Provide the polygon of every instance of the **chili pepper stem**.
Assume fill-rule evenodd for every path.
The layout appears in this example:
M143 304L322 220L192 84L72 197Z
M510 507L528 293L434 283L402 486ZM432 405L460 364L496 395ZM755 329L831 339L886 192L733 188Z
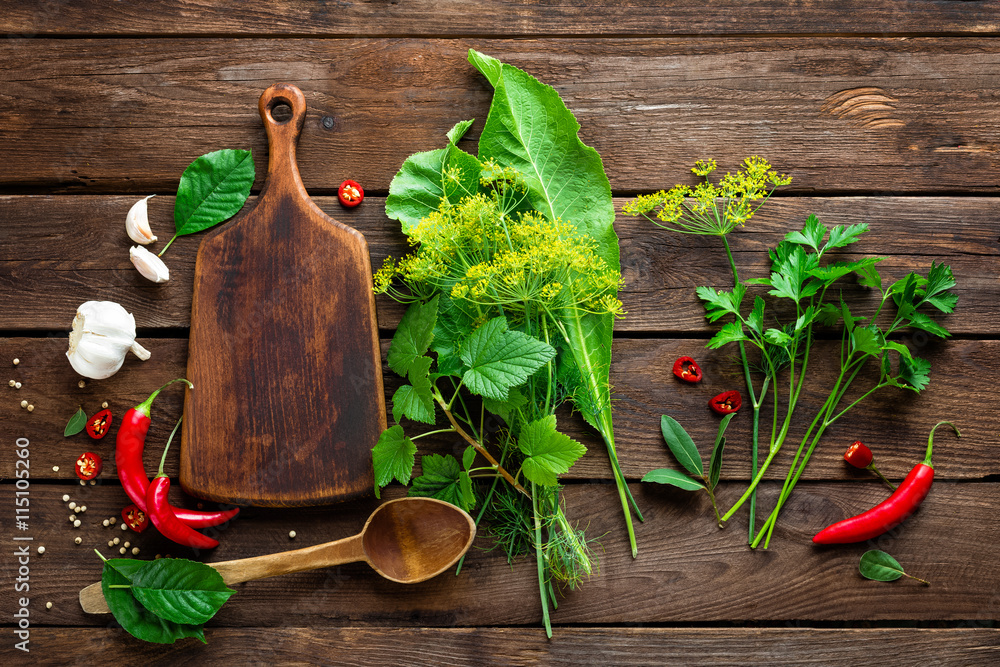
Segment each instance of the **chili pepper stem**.
M931 461L933 444L934 433L938 427L944 424L950 425L957 437L961 438L961 433L954 424L948 421L939 421L931 430L928 439L926 454L923 464L933 468Z
M887 485L894 491L896 490L896 486L889 481L877 468L874 464L869 464L866 468L875 474Z
M183 415L178 420L169 436L160 461L157 477L165 476L164 471L164 466L167 453L174 437L183 420Z
M160 392L168 386L176 382L183 382L187 384L188 388L193 388L193 384L185 378L178 378L168 382L156 390L143 402L136 406L135 411L147 416L149 415L151 406L153 402Z

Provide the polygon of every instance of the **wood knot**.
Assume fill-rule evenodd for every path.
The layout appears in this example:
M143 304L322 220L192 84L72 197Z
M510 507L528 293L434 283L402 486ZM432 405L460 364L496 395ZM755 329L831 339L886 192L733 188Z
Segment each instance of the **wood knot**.
M837 92L826 98L820 110L861 127L868 128L900 127L906 124L903 121L893 117L897 100L878 87L862 87Z

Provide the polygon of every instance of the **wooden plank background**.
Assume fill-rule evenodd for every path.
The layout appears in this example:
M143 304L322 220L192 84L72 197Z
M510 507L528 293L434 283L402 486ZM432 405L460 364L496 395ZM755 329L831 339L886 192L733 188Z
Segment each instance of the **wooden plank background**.
M533 3L442 0L318 3L290 0L254 7L226 0L0 2L0 198L0 359L21 358L0 381L0 507L13 507L14 439L31 439L33 544L47 547L31 561L32 656L42 663L63 663L88 656L137 662L259 662L450 664L582 664L586 663L781 664L991 664L999 647L996 509L1000 495L994 395L1000 379L999 159L1000 3L917 0L650 2ZM657 431L660 413L676 415L706 451L715 430L704 403L719 390L743 386L730 352L702 349L712 330L692 289L729 283L728 267L715 239L672 235L635 218L618 216L627 316L617 324L612 374L620 457L647 521L636 526L641 556L630 559L606 454L580 418L561 412L560 425L591 448L566 479L567 514L595 537L601 573L561 599L552 642L542 635L533 562L506 563L481 537L461 572L402 590L356 565L244 584L208 628L209 644L144 645L78 608L76 592L99 577L100 562L90 549L121 533L100 526L126 502L114 472L112 442L60 435L69 413L108 400L117 416L185 367L193 267L199 236L179 238L166 256L172 281L155 287L138 276L128 261L123 216L139 196L156 193L149 206L154 233L168 239L177 178L193 157L222 147L251 148L261 177L268 160L255 102L264 87L280 79L302 87L310 107L298 152L304 181L321 208L367 235L374 264L406 252L405 240L382 210L389 182L407 154L439 147L455 121L477 118L461 147L474 152L492 92L464 58L470 46L515 64L556 88L582 124L581 137L601 152L619 210L628 197L691 180L691 162L714 156L725 171L750 154L761 154L793 177L751 224L730 236L745 278L767 271L766 248L814 212L827 224L869 223L871 231L844 256L884 255L883 274L896 277L939 260L954 267L960 299L956 313L942 319L956 336L945 342L909 332L903 339L933 363L931 387L920 395L887 389L829 430L766 553L747 550L745 512L718 531L704 496L637 483L646 470L674 464ZM839 460L844 444L859 437L874 446L885 474L900 479L921 456L929 425L954 418L965 437L941 433L934 452L938 481L920 512L895 531L869 544L815 550L808 539L818 528L882 500L884 488ZM245 557L335 539L357 531L375 500L329 508L243 511L208 560ZM80 388L63 355L75 306L88 299L113 299L134 313L151 361L129 360L115 377ZM867 548L884 548L933 585L869 583L857 574L857 558ZM733 421L719 502L733 503L748 480L748 414ZM0 610L14 613L12 524L2 523ZM71 471L74 458L87 447L106 456L100 485L80 487ZM702 359L708 378L696 387L680 386L668 370L682 353ZM803 409L819 406L832 341L821 341ZM362 207L344 211L331 194L347 176L360 181L370 196ZM182 550L149 531L129 538L145 557ZM378 302L383 354L402 310L384 298ZM783 452L762 493L761 507L770 507L791 452ZM64 492L89 506L81 529L69 528ZM861 311L872 304L867 290L845 283L844 299ZM165 417L150 431L148 465L170 431ZM166 392L156 405L160 415L179 414L179 392ZM428 439L421 453L454 451L456 442ZM4 662L23 657L9 642L0 647ZM17 405L23 397L37 407L30 415ZM387 371L388 397L398 381Z

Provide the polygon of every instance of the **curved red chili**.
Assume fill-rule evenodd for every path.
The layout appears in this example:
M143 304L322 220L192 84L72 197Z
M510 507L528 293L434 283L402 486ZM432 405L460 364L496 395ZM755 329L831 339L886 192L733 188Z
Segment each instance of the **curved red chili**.
M702 371L696 362L691 357L683 356L675 361L673 367L673 374L680 379L686 382L695 383L700 382L703 376Z
M171 480L163 474L159 474L150 483L147 490L146 505L149 511L149 516L152 522L163 536L177 543L201 549L210 549L218 546L219 541L198 532L178 519L167 499Z
M877 469L873 462L873 455L870 449L860 441L855 441L849 447L844 455L844 460L851 465L858 468L869 470L875 474L895 492L896 487Z
M143 455L145 440L150 424L150 413L152 402L165 387L174 382L182 381L191 386L190 382L184 379L170 381L152 394L142 403L126 412L116 438L116 453L115 457L118 476L127 495L138 508L148 513L146 505L147 490L150 482L143 465ZM202 512L173 507L174 513L182 521L188 525L197 528L214 526L227 522L239 513L238 507L228 511Z
M97 413L86 422L86 431L90 437L96 440L102 439L109 431L113 421L113 417L110 409L104 409Z
M362 187L355 181L349 179L342 182L338 190L338 198L341 204L346 207L354 207L360 204L364 197L364 192Z
M741 407L742 401L740 393L735 390L731 390L722 393L714 397L708 402L712 410L720 414L728 414L738 411Z
M136 505L132 504L123 509L121 514L123 522L131 529L137 533L141 533L148 527L149 521L147 514Z
M83 480L93 480L98 476L102 470L103 464L101 457L95 453L91 452L85 452L79 456L75 463L75 470L78 477Z
M917 509L929 492L934 476L934 471L931 460L934 433L937 427L946 424L952 427L958 437L962 435L951 422L943 421L935 425L930 432L925 460L914 467L892 495L886 500L860 515L838 522L824 529L814 536L813 542L819 544L845 544L865 541L878 536L899 525Z

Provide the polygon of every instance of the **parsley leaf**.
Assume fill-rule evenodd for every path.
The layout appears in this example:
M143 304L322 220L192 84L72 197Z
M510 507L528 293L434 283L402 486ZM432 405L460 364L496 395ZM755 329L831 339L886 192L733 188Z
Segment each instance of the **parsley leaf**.
M518 442L519 449L526 457L522 465L522 471L528 480L544 486L555 486L558 482L557 476L566 472L586 451L585 446L556 430L556 415L549 415L526 425L522 428Z
M858 223L847 227L840 225L834 226L830 231L830 236L828 241L823 250L824 252L830 249L844 247L857 241L859 236L868 231L869 227L866 223Z
M707 349L717 349L728 343L747 339L743 332L742 325L739 321L726 323L706 345Z
M911 359L901 356L898 378L907 384L891 383L896 386L910 389L919 393L922 390L929 384L929 374L931 367L931 363L923 358L913 357Z
M710 287L696 287L696 294L705 302L706 318L709 322L713 322L728 314L738 315L741 304L747 288L741 284L737 284L732 292L718 291Z
M462 346L461 358L468 368L463 375L463 381L472 393L485 397L503 401L507 399L509 390L524 383L533 373L555 356L556 350L546 343L521 332L508 330L507 319L501 316L488 321L471 334Z
M817 216L813 214L808 216L805 226L801 232L790 232L785 236L785 240L791 243L810 246L814 251L819 252L819 245L822 241L827 231L826 227L819 221Z
M379 488L388 485L394 478L404 485L409 483L415 459L417 448L410 438L406 437L402 427L397 424L383 431L372 451L377 498Z

